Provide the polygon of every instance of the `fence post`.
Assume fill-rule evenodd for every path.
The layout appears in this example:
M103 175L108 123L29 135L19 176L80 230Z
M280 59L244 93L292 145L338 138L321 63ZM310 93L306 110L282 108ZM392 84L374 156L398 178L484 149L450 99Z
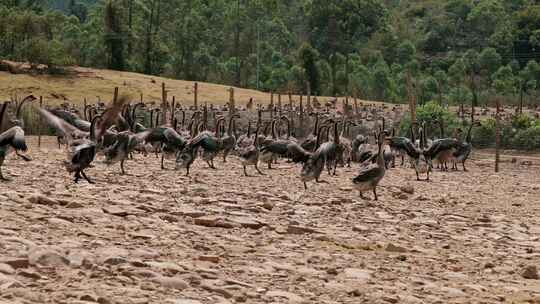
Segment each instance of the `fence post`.
M269 107L271 119L273 119L274 115L274 96L273 92L270 92L270 107Z
M194 84L194 105L196 111L198 108L198 84L196 81Z
M407 83L407 91L409 99L409 106L411 118L411 123L417 122L416 121L416 104L415 95L412 89L412 81L410 71L407 71L406 77Z
M41 145L42 127L42 116L40 113L39 117L38 128L38 146L40 149ZM39 98L39 105L40 109L42 109L43 99L41 95ZM85 100L85 105L86 103L86 98Z
M306 105L307 111L311 111L312 107L311 102L311 87L309 82L307 82L307 103Z
M354 100L355 116L358 116L359 113L358 108L358 103L356 94L355 93Z
M496 102L496 135L495 158L495 172L499 172L500 152L500 102L498 99Z
M233 117L231 116L234 115L235 109L235 104L234 89L232 86L230 89L229 112L229 117Z

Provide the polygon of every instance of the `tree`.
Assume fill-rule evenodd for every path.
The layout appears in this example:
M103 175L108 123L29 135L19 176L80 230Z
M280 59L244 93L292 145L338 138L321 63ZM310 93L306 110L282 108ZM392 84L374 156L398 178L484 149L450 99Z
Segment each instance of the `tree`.
M317 51L311 47L308 43L304 43L301 47L299 51L299 55L303 70L304 70L305 76L310 85L311 90L312 94L319 94L320 92L319 75L316 64L318 56Z
M105 30L106 30L104 39L109 51L109 56L108 68L116 70L124 70L125 67L123 31L122 27L121 14L118 7L114 1L110 0L106 3L104 20L105 22Z

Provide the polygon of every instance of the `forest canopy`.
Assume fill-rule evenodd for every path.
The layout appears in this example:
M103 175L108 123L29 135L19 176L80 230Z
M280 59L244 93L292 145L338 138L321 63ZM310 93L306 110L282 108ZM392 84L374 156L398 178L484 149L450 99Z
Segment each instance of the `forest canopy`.
M50 73L61 72L61 66L74 65L138 72L181 79L212 82L270 91L304 93L310 88L312 94L357 96L361 98L397 102L407 100L407 75L411 79L415 95L420 104L433 100L441 104L490 104L496 99L513 102L535 103L540 87L540 50L540 6L534 0L419 0L411 1L389 0L309 0L286 1L266 0L38 0L0 0L0 58L48 65Z

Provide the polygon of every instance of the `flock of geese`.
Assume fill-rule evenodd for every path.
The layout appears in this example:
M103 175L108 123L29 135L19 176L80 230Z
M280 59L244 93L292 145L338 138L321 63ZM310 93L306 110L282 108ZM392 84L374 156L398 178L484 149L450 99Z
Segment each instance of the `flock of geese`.
M284 115L268 121L262 121L260 110L257 121L249 121L246 132L238 136L236 126L237 114L214 118L214 127L210 130L207 116L196 110L187 124L185 114L182 110L182 123L179 128L175 110L171 123L160 123L150 110L151 123L148 127L138 121L141 111L147 111L145 103L131 104L126 96L120 96L108 106L98 111L93 106L85 106L83 118L71 111L59 108L53 109L36 108L49 125L56 130L59 145L65 144L67 148L67 158L64 162L65 168L73 175L75 184L83 178L90 183L94 183L85 172L92 164L98 154L103 154L107 165L119 163L121 172L125 174L125 162L138 153L146 155L150 153L161 154L161 168L165 170L165 159L174 158L176 171L184 168L188 177L193 163L199 157L207 163L210 168L216 169L214 159L221 154L224 163L232 152L239 157L245 176L249 176L247 168L252 166L258 174L264 175L258 165L265 164L270 170L279 157L303 165L299 176L306 190L308 181L323 182L320 178L325 168L329 176L336 175L337 166L349 166L353 163L359 163L359 171L352 179L352 183L362 199L364 192L373 191L374 199L378 200L376 189L388 169L395 166L396 158L401 158L401 165L414 168L418 181L423 174L429 181L429 175L435 166L443 170L448 170L448 163L452 164L452 170L458 170L457 164L461 163L465 172L465 163L471 152L471 136L472 122L463 140L461 132L457 132L451 137L445 138L441 121L441 139L428 138L426 123L413 124L410 129L410 137L400 137L386 129L383 117L371 135L361 134L351 137L350 127L359 123L344 118L334 117L318 113L312 113L314 124L309 135L298 140L291 130L291 119ZM21 153L27 151L24 133L24 124L20 117L21 106L36 99L31 95L19 103L11 123L12 127L0 134L0 179L5 180L1 168L8 153L12 151L28 162L31 158ZM0 108L0 127L4 118L8 103L4 103ZM285 122L288 133L280 136L277 131Z

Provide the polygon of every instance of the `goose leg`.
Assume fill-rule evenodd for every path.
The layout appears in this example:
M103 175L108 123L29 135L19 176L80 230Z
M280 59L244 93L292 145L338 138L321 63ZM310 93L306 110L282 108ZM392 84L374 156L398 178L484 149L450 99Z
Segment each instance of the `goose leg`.
M417 170L416 171L417 181L420 181L419 174Z
M363 192L361 191L359 191L359 197L363 200L367 199L363 196Z
M211 168L213 169L217 169L214 164L213 159L213 158L210 160L211 164Z
M264 173L259 170L261 169L259 169L257 164L255 164L255 168L260 175L266 175Z
M85 175L84 171L81 170L80 172L85 179L86 179L88 183L93 184L95 184L95 182L94 182L88 178L86 174Z
M125 175L126 174L124 168L124 160L121 160L120 164L122 175Z
M465 166L465 161L462 162L463 170L465 172L467 172L468 171Z
M304 180L303 185L304 183L304 189L307 190L308 189L307 184Z
M81 178L80 171L76 171L75 175L74 176L74 183L78 183L79 179Z
M164 170L165 169L164 164L164 153L162 153L161 156L161 169Z
M189 176L190 169L190 165L189 164L186 168L186 175L184 176Z
M244 176L248 177L249 175L247 173L246 169L246 165L243 165Z
M373 190L374 196L374 200L377 201L378 201L378 197L376 191L376 187L374 187Z

